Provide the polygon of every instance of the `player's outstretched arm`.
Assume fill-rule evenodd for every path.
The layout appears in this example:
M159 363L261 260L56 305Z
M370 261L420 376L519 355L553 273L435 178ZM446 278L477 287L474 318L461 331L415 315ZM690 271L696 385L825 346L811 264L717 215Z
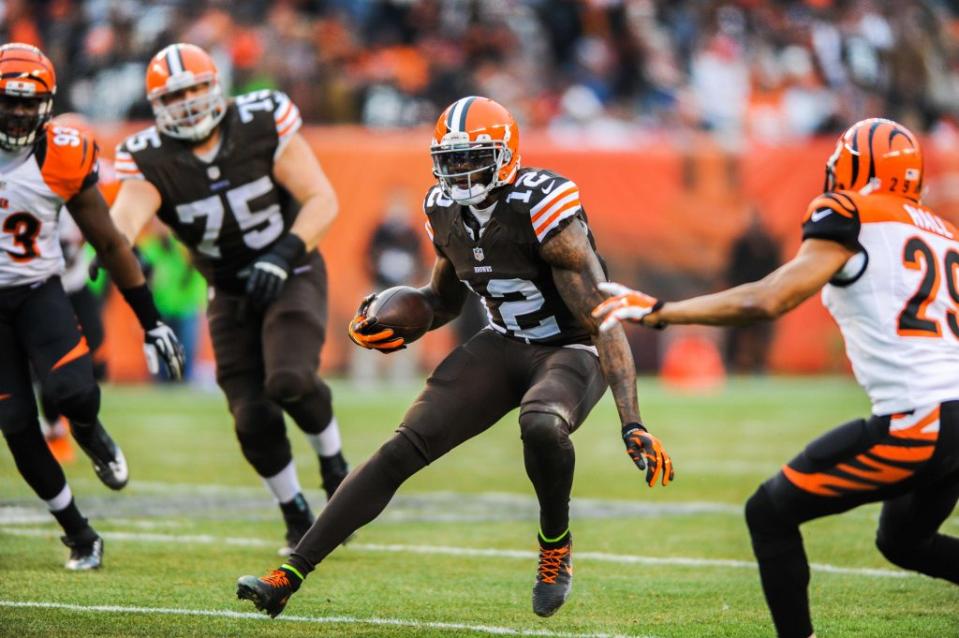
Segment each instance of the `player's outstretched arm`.
M172 330L162 322L138 262L133 252L131 244L111 220L110 210L96 186L90 186L75 196L65 204L84 236L96 250L99 259L136 315L145 333L145 351L150 372L158 372L158 359L162 358L174 379L181 378L184 365L184 356L182 347Z
M797 254L793 259L759 281L745 284L716 293L675 302L661 303L645 294L626 289L613 291L614 295L595 308L593 315L598 319L603 319L603 329L611 328L620 320L633 320L649 326L669 324L737 325L762 320L774 319L791 310L818 291L832 279L855 253L852 249L835 241L820 239L807 239L802 244Z
M298 133L291 138L275 161L273 173L277 182L286 189L301 206L290 231L302 240L307 251L315 247L322 237L327 232L338 213L338 201L334 190L314 153L303 136Z
M663 486L668 485L674 476L672 461L658 440L647 431L640 418L636 389L635 366L624 331L618 326L611 330L600 331L598 321L592 317L591 311L604 297L597 285L606 280L599 260L591 246L584 226L578 222L572 222L541 246L541 256L551 265L555 284L566 305L591 333L598 352L603 372L612 392L622 425L622 435L629 455L639 469L646 471L647 484L651 487L661 478Z

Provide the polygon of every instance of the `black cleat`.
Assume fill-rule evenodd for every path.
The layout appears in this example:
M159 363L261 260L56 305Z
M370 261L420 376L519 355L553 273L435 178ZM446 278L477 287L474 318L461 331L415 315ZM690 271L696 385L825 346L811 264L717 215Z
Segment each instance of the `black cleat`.
M129 477L127 463L122 452L103 427L98 420L93 426L84 426L73 424L72 431L75 439L81 448L91 460L96 474L103 484L114 490L120 490L127 484Z
M245 576L240 577L237 582L237 598L252 601L257 610L263 611L273 618L280 614L285 607L291 595L298 589L300 581L293 575L282 569L275 569L263 577Z
M73 571L85 571L101 568L104 544L102 539L93 529L89 527L84 531L72 536L61 536L61 540L70 550L70 557L64 565L66 569Z
M568 534L566 540L557 546L553 544L544 544L540 538L540 548L538 570L532 593L532 604L534 613L542 617L548 617L555 613L564 603L571 591L573 571L571 553L572 543L571 534Z
M327 501L329 501L344 479L348 476L350 469L348 464L341 452L328 457L320 456L320 470L323 490L327 493Z
M286 527L286 544L278 550L278 554L285 557L289 555L313 524L314 516L302 493L298 493L291 502L280 505Z

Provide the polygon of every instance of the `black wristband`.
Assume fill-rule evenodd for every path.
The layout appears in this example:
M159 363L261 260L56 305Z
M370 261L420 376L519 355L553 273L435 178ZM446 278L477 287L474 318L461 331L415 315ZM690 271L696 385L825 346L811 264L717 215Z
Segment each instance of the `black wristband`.
M302 239L292 233L287 233L270 248L270 251L284 259L292 266L295 262L305 254L306 250L306 246Z
M664 300L657 300L653 306L650 314L657 312L662 309L665 304ZM662 330L666 328L668 324L662 321L660 321L649 327L658 330Z
M142 327L146 331L153 329L160 321L160 316L148 287L145 283L132 288L120 289L120 291L127 303L133 311Z
M649 432L646 428L642 423L636 422L629 422L631 423L624 424L621 429L622 435L625 438L627 434L631 431L635 429L639 429L645 432Z

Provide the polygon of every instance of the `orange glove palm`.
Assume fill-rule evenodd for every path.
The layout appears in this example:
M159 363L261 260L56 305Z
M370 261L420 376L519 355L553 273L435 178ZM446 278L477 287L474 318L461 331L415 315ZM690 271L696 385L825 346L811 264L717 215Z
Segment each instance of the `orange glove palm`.
M638 423L631 423L623 426L622 435L628 453L638 469L646 471L647 484L652 487L656 484L658 476L662 473L662 486L666 486L674 479L674 471L672 461L659 440Z
M368 349L375 349L386 354L394 352L405 348L405 340L401 337L395 337L392 329L377 325L376 317L368 317L367 313L376 296L374 292L363 299L357 313L348 325L348 333L350 338L356 345Z

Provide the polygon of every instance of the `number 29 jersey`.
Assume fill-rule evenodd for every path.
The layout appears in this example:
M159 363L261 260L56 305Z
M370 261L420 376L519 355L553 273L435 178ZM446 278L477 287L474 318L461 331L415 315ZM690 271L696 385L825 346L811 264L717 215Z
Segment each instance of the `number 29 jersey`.
M115 166L118 180L145 179L158 189L162 200L158 216L190 250L198 269L212 286L225 292L243 293L248 266L291 227L299 208L293 197L272 178L275 159L302 124L299 111L286 95L278 91L261 90L231 99L220 126L221 136L220 146L209 163L195 155L190 144L160 134L154 126L128 137L117 149Z
M891 194L863 195L853 191L839 191L818 196L809 206L803 226L803 238L831 239L858 251L822 292L823 302L840 327L855 376L868 393L876 415L898 413L959 398L959 236L955 227L916 201Z
M505 336L531 343L551 345L590 344L589 333L567 307L553 281L552 268L540 255L540 246L573 222L587 224L577 184L551 171L533 168L520 169L514 183L503 188L480 237L476 237L463 216L473 214L443 194L438 185L430 189L425 197L426 228L436 251L450 261L459 279L482 299L487 312L489 327ZM595 250L595 243L587 228L590 243Z

